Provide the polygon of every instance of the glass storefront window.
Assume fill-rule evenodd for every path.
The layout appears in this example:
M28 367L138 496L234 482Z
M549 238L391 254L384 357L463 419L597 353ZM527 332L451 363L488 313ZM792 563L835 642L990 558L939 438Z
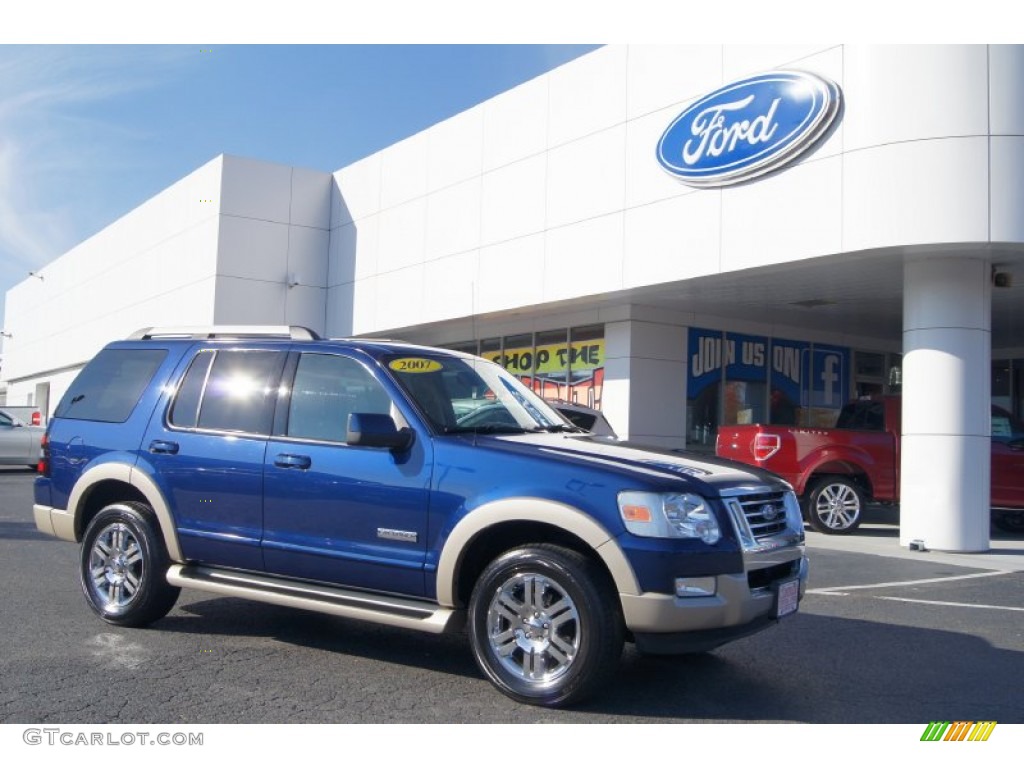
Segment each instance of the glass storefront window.
M727 361L725 377L722 424L750 424L766 422L766 410L768 340L764 338L730 333L726 335L725 357Z
M1012 374L1013 370L1010 360L993 360L991 367L991 400L992 404L1000 407L1009 412L1013 412Z
M604 335L603 326L589 326L571 329L569 348L569 401L579 403L591 408L600 409L604 375Z
M567 330L558 330L536 333L536 347L537 363L534 390L543 397L550 400L569 400L568 382L569 364L567 351Z
M604 325L590 325L488 339L447 345L453 349L477 354L504 367L545 399L572 402L601 410L604 373Z
M533 379L534 361L533 334L520 334L505 337L501 365L513 374L529 387L532 387Z
M722 332L697 328L689 328L688 354L687 411L686 415L687 433L687 449L700 452L714 452L715 440L719 423L719 413L722 383L724 338Z
M1012 383L1014 405L1013 414L1019 420L1024 420L1024 359L1018 359L1013 361L1013 385Z
M810 350L808 343L774 338L771 345L769 424L789 426L801 426L805 424L806 402L805 386Z

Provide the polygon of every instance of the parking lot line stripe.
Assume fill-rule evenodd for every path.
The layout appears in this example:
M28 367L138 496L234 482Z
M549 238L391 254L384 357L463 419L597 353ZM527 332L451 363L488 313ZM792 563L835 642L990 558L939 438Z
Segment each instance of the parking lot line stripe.
M876 599L883 600L895 601L954 607L980 608L1009 611L1024 612L1024 607L1000 606L995 605L926 600L884 596L876 596Z
M894 587L955 581L1012 574L1012 571L985 571L987 572L976 573L959 576L943 577L897 582L890 582L862 585L827 587L807 590L807 594L839 594L854 590Z

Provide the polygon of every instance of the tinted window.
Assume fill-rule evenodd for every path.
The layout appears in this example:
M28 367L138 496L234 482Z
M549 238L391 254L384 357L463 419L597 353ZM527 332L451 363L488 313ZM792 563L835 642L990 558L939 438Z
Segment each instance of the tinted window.
M200 428L221 431L269 434L272 422L278 386L285 356L283 352L231 350L201 353L193 362L180 388L171 412L171 421L175 426Z
M391 402L385 390L364 367L352 359L335 355L303 354L297 366L290 404L287 434L292 437L338 442L345 442L349 414L354 412L389 414Z
M108 349L100 352L80 373L62 399L55 413L56 417L106 422L119 423L127 420L167 354L166 350Z
M558 409L560 413L576 426L580 427L592 432L596 419L596 415L567 409Z
M170 415L170 422L176 426L190 428L196 427L198 423L200 401L214 356L213 351L205 351L197 355L190 366L187 373L178 390Z
M881 402L873 401L865 401L845 405L837 421L836 428L871 431L882 431L884 427L884 406Z

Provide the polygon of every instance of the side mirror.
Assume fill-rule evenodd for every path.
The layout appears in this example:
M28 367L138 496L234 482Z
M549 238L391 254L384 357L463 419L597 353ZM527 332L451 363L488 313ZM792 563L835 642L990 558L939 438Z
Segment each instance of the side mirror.
M348 419L346 442L351 445L399 450L403 450L411 445L414 433L408 428L398 429L392 417L386 414L366 413L350 413Z

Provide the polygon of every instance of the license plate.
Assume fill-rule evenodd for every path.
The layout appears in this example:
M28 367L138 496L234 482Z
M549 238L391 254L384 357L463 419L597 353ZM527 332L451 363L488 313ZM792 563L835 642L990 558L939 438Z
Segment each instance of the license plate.
M799 579L793 579L788 581L780 582L777 587L777 612L776 617L779 618L795 613L798 608L799 596Z

